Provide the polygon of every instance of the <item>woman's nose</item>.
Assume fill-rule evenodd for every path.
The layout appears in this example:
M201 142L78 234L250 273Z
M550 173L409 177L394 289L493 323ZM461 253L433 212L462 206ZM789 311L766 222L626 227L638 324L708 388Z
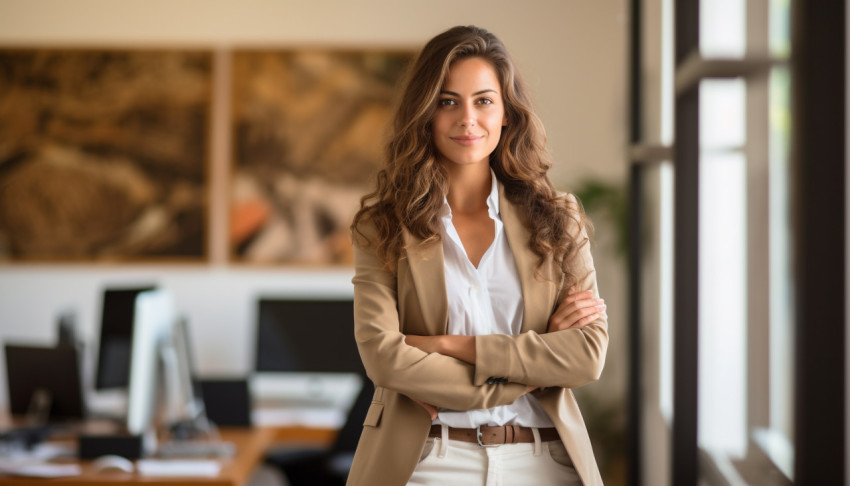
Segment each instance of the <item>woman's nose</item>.
M470 127L475 125L475 121L474 110L470 107L466 106L461 110L460 117L460 126L465 127Z

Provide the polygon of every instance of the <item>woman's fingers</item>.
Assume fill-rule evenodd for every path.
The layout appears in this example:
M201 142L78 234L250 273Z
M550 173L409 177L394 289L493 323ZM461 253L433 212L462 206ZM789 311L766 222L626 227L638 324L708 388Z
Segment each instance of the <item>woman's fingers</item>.
M577 328L582 327L596 320L606 308L603 299L593 298L593 291L585 291L581 292L568 294L562 301L550 319L548 332L573 328Z
M587 309L599 307L605 305L603 299L587 298L588 299L579 300L572 303L557 310L554 317L558 320L566 320L571 319L571 316L580 317L575 313L579 313Z
M585 326L591 323L597 319L601 316L601 311L586 316L582 318L570 326L568 328L580 328Z
M559 305L559 307L568 304L572 303L576 301L585 299L592 298L593 291L591 290L584 291L575 293L571 292L565 297Z
M572 312L577 308L583 307L591 304L596 300L593 296L592 290L572 294L568 294L559 304L556 310L555 314L561 314L562 317Z
M554 321L550 323L550 332L560 330L583 327L599 318L604 310L606 305L603 304L599 306L590 307L579 310L564 319Z
M566 318L577 310L597 305L604 304L604 300L595 298L593 296L592 291L588 291L575 294L571 294L564 298L553 315L554 319L561 320Z
M571 314L564 320L571 323L571 327L574 327L580 321L591 315L598 315L608 307L600 299L600 303L595 304L578 309Z

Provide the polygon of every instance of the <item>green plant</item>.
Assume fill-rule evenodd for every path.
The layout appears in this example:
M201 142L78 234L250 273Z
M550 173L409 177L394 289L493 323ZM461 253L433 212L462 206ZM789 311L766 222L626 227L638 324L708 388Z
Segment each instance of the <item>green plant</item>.
M605 218L610 222L616 234L616 251L618 255L624 258L628 255L629 240L627 194L626 190L619 185L595 179L588 179L578 184L572 192L582 204L586 212L594 217Z

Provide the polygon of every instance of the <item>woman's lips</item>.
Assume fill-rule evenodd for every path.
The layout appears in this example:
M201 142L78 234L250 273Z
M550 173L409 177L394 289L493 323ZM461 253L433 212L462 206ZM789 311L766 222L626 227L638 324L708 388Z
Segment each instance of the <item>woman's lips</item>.
M465 136L450 137L452 140L461 145L467 146L471 146L475 144L483 138L483 136L469 136L465 135Z

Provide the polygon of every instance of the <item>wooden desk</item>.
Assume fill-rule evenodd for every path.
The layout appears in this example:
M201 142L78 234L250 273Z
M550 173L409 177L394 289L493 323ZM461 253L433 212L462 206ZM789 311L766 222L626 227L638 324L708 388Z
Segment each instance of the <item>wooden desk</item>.
M183 477L175 478L142 476L137 473L100 473L93 470L90 461L79 461L83 471L80 476L53 479L21 478L0 476L0 485L15 485L30 486L34 484L54 483L102 486L112 483L126 482L141 483L152 483L158 486L176 486L188 484L196 484L230 486L240 486L246 484L255 468L263 460L265 453L272 445L282 443L306 443L318 445L329 445L336 436L337 431L328 429L315 429L300 427L256 427L252 428L220 428L221 440L232 441L236 446L236 454L232 458L223 460L221 472L216 478L202 477L195 478Z

